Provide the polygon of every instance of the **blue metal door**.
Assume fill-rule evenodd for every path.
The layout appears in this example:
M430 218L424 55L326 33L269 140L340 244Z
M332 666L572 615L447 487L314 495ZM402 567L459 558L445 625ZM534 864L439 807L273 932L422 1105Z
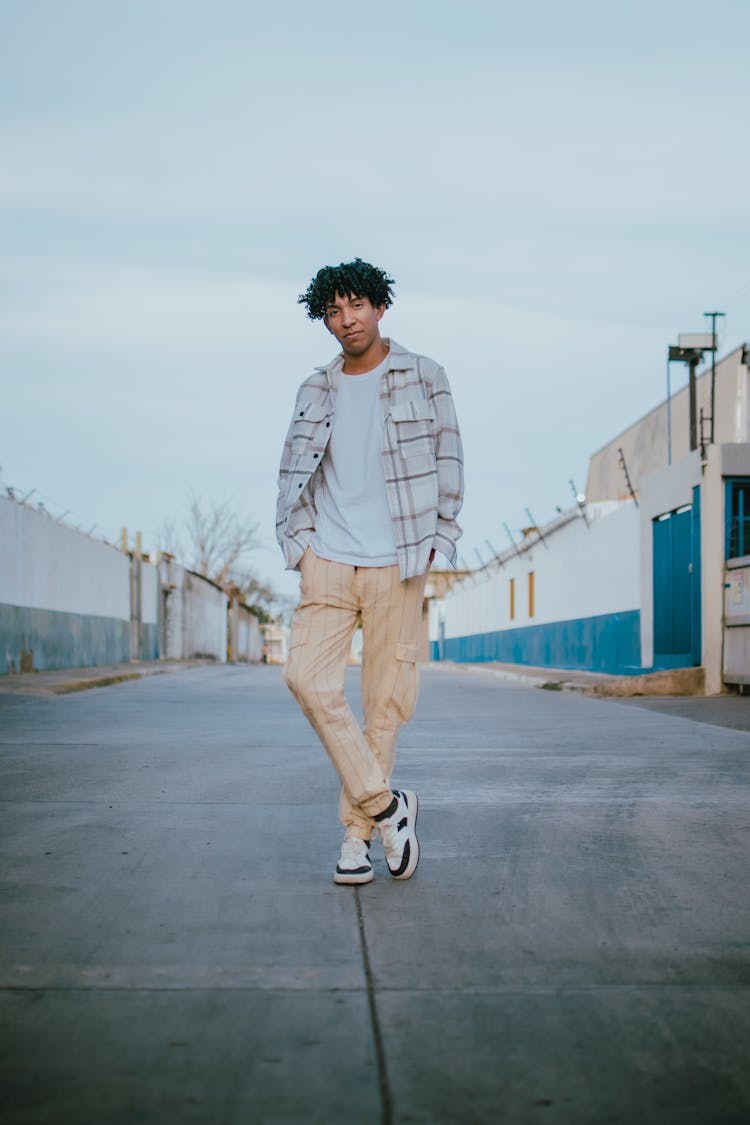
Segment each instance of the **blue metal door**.
M700 663L700 522L699 489L695 488L693 504L661 516L653 523L654 662L654 668L668 668L689 666Z

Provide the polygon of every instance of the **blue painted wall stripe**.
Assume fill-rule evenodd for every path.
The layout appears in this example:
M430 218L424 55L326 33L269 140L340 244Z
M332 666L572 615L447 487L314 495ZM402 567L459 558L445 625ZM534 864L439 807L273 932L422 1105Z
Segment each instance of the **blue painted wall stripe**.
M158 625L154 623L144 623L142 625L142 634L141 651L139 657L142 660L156 660L159 658Z
M4 605L0 605L0 674L21 671L23 667L38 671L129 662L130 658L129 622L120 619ZM152 626L154 636L148 636L148 647L151 652L156 648L156 627Z
M625 612L445 639L443 643L443 658L459 662L481 662L494 661L534 666L598 672L610 674L637 674L642 672L640 644L640 610ZM431 642L432 659L439 659L437 642Z

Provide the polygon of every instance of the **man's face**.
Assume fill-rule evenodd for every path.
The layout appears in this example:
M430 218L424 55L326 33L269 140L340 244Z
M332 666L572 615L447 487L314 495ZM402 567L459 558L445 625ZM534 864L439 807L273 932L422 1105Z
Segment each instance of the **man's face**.
M327 306L324 322L329 330L336 338L346 355L357 357L364 355L379 338L379 322L384 312L384 306L375 307L368 298L355 296L349 297L337 293L334 300Z

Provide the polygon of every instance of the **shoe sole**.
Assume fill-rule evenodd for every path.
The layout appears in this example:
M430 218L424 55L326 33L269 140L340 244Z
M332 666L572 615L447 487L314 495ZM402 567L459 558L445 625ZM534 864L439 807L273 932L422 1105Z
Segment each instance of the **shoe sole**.
M357 873L355 872L347 873L336 871L334 874L334 882L339 885L359 885L368 883L372 881L374 877L374 871L371 869L368 871Z
M409 879L416 871L420 857L420 850L416 832L416 825L419 804L417 796L414 792L407 790L399 791L404 795L407 805L407 831L409 835L406 846L409 847L409 858L406 867L403 872L397 874L391 873L393 878L399 880Z

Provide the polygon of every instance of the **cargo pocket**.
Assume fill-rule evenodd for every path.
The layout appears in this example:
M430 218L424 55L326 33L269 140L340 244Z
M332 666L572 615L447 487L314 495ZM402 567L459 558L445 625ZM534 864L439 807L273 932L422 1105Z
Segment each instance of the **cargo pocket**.
M394 703L401 722L407 722L412 716L416 705L418 692L418 671L417 666L418 644L413 642L398 642L395 649L395 653L398 664L397 686L394 695Z

